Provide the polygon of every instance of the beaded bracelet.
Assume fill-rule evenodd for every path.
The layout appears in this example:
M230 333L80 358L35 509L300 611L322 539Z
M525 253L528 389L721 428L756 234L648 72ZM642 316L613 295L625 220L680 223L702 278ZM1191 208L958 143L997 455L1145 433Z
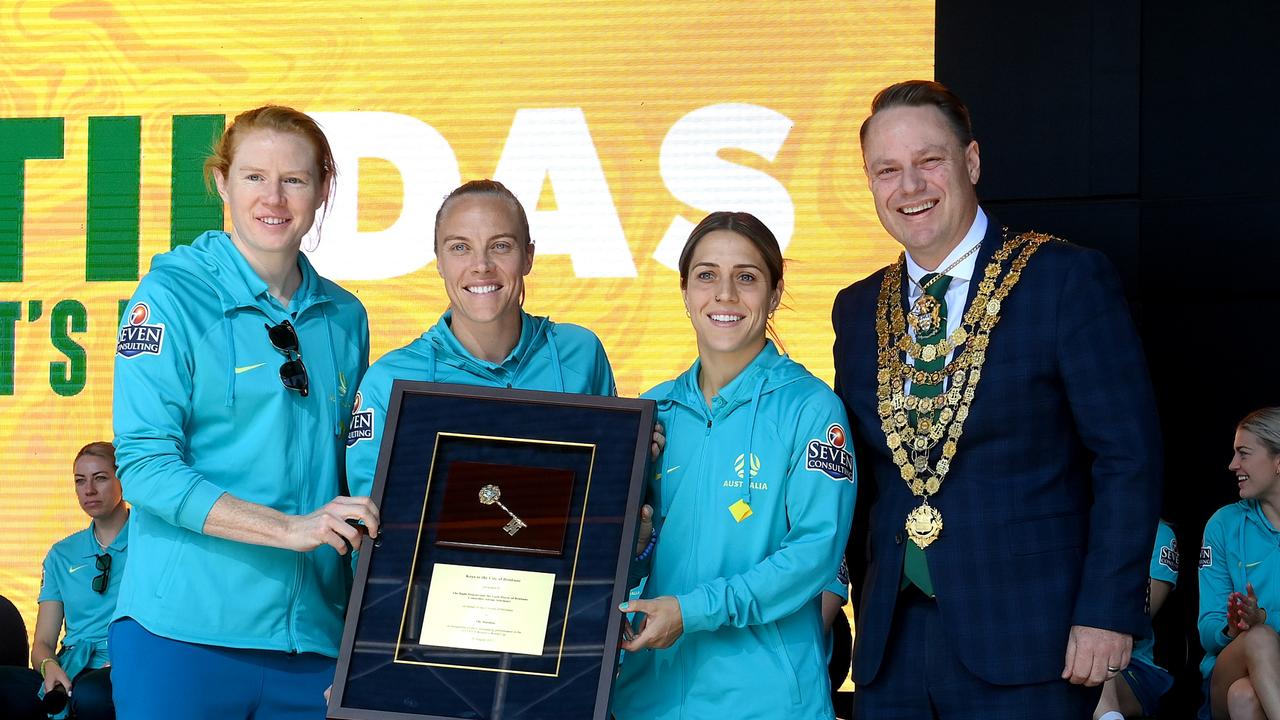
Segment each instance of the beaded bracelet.
M635 561L641 562L647 559L652 553L656 545L658 538L658 533L656 528L652 531L650 539L641 553L635 556Z

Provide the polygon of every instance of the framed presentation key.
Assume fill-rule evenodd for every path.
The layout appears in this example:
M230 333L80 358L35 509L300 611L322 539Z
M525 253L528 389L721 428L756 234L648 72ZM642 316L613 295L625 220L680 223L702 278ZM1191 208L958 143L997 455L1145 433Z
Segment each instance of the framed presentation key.
M627 598L627 576L654 422L652 401L397 381L390 398L373 493L383 521L379 541L363 540L328 713L331 718L368 719L405 718L531 720L572 717L607 720L623 615L615 608Z

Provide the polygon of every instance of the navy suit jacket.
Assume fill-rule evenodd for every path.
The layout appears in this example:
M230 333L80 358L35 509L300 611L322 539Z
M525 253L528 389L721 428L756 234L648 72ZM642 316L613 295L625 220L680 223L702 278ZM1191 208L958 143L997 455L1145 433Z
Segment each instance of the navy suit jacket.
M1150 632L1144 608L1147 573L1162 484L1158 422L1145 362L1116 273L1102 254L1056 240L1042 245L1003 304L1001 318L991 334L987 358L951 470L931 503L942 513L942 534L925 552L950 646L968 670L990 683L1005 685L1045 682L1061 676L1070 626L1085 625L1136 635ZM857 504L870 503L868 522L854 530L850 564L864 566L852 677L860 684L874 681L890 638L903 565L906 514L921 502L908 489L889 453L877 409L875 314L884 269L840 292L834 306L836 390L848 407L866 494ZM983 270L1002 243L1000 224L991 217L969 289L970 303Z

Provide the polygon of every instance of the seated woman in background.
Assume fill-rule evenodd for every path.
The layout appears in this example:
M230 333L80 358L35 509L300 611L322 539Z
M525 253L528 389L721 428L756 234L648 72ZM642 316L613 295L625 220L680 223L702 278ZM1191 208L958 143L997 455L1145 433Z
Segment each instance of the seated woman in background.
M107 639L126 558L129 510L123 501L113 446L106 442L92 442L81 449L74 460L74 481L78 503L91 520L88 528L75 533L53 545L45 557L31 661L44 678L44 694L63 692L70 696L67 712L72 719L114 718ZM60 651L54 652L65 622Z
M657 401L658 418L666 431L666 443L645 494L653 509L654 533L637 559L632 577L648 576L641 598L620 608L640 618L637 635L622 643L627 655L616 683L613 710L618 720L716 717L832 719L820 592L834 580L849 531L855 494L846 412L840 400L823 382L776 349L765 333L783 292L783 258L774 234L757 219L746 213L715 212L707 217L692 231L679 260L681 290L696 338L698 357L688 371L643 395Z
M1276 635L1280 620L1275 611L1280 609L1280 529L1280 408L1265 408L1247 415L1237 426L1230 470L1236 475L1241 500L1218 510L1207 523L1199 563L1200 604L1198 630L1206 655L1201 665L1213 720L1280 719L1280 636Z
M1105 681L1100 700L1093 717L1097 720L1118 720L1123 717L1156 716L1161 699L1173 685L1173 676L1165 669L1156 664L1154 658L1154 637L1150 635L1135 641L1128 668ZM1148 616L1154 618L1176 585L1179 565L1179 554L1173 528L1162 519L1158 525L1153 553L1149 564L1147 598Z

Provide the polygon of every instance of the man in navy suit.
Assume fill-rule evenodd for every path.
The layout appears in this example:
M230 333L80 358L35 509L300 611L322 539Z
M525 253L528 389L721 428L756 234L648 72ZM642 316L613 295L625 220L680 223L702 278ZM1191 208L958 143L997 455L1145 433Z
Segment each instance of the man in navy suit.
M863 569L853 669L859 718L1089 718L1101 684L1127 665L1134 635L1147 631L1144 608L1146 568L1158 511L1161 473L1157 417L1144 359L1116 274L1103 255L1044 235L1007 233L978 206L979 152L964 103L939 83L910 80L879 92L861 132L864 167L881 223L906 250L904 259L841 291L834 305L836 389L846 403L858 445L870 515L854 532L851 560Z

